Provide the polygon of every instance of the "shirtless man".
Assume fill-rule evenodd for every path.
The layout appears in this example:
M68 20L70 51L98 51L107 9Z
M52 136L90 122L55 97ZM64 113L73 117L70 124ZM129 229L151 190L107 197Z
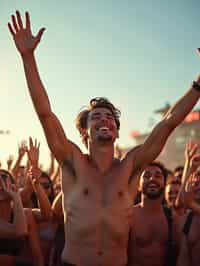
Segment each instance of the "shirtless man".
M169 245L169 228L167 215L162 204L164 194L166 178L167 178L167 172L163 166L159 163L153 162L146 167L140 176L139 191L141 191L141 202L133 207L133 215L132 219L128 253L129 255L129 259L128 266L162 266L167 265L174 266L171 260L169 265L165 263L169 257L173 257L172 252L169 256L170 250L168 249ZM171 215L173 220L172 225L172 243L174 251L176 246L174 244L178 239L178 222L171 212L170 213L168 208L168 215Z
M156 126L148 139L140 148L129 152L122 161L116 160L114 156L114 145L120 127L119 118L120 113L107 99L99 98L91 100L88 109L80 113L77 119L77 127L88 149L88 154L83 154L79 148L67 138L59 121L53 112L46 92L39 76L34 55L35 50L41 38L45 28L40 29L35 37L31 33L29 14L26 12L26 25L23 26L20 14L12 15L12 23L7 24L14 39L17 48L22 58L29 91L36 111L44 130L49 147L62 168L62 181L65 233L66 243L62 255L64 265L73 264L79 266L125 266L127 261L127 247L129 227L129 219L133 197L131 176L136 176L136 172L140 170L145 165L154 160L160 153L167 139L176 126L180 123L191 110L200 97L200 76L192 88L173 106L162 121Z

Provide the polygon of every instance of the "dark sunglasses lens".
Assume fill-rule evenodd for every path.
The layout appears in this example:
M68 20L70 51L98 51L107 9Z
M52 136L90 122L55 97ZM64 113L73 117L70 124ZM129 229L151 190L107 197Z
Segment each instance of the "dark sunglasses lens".
M0 179L1 177L4 181L5 180L9 177L7 176L9 175L2 173L0 175Z
M43 183L41 184L43 188L47 189L50 188L50 184L48 183Z

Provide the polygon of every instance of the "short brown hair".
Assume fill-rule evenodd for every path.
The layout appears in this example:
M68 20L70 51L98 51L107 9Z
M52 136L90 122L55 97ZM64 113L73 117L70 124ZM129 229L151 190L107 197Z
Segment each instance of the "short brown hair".
M81 133L82 129L86 129L87 127L87 122L88 116L91 111L96 108L106 108L110 110L114 117L117 127L118 131L120 127L120 121L119 119L121 114L120 110L115 107L107 98L103 97L97 97L92 99L91 98L89 105L84 108L77 116L75 121L76 123L76 127L79 131L81 135ZM82 137L83 142L86 146L87 148L87 137Z

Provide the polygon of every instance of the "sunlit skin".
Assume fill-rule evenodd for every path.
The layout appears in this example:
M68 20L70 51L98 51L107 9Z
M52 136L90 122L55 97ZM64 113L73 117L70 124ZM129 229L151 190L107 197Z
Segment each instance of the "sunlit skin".
M118 136L118 131L117 129L115 120L111 111L105 108L95 108L95 109L91 111L88 117L88 130L86 130L88 137L90 137L90 141L92 142L99 141L99 139L103 141L103 140L107 141L108 139L110 144L111 143L115 141L115 140Z
M147 197L154 197L154 195L156 196L157 194L160 195L159 191L162 194L165 184L163 174L161 170L157 167L153 166L148 166L142 174L140 180L140 189L144 196Z
M182 184L175 184L171 183L173 184L168 184L165 189L165 199L167 203L168 206L171 207L175 207L175 205L176 199L180 189L181 185Z
M140 180L140 184L139 188L141 192L141 203L134 206L133 209L133 213L131 229L131 233L129 249L129 266L165 266L166 254L166 250L168 238L168 228L167 221L165 215L163 211L162 203L164 191L165 183L163 174L160 168L156 166L148 166L141 175Z

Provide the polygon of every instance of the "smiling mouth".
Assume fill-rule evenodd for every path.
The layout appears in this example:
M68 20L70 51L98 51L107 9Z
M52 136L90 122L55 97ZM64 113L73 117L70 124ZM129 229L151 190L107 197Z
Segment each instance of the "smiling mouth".
M102 132L108 132L110 129L109 128L104 126L105 127L100 127L98 130Z

